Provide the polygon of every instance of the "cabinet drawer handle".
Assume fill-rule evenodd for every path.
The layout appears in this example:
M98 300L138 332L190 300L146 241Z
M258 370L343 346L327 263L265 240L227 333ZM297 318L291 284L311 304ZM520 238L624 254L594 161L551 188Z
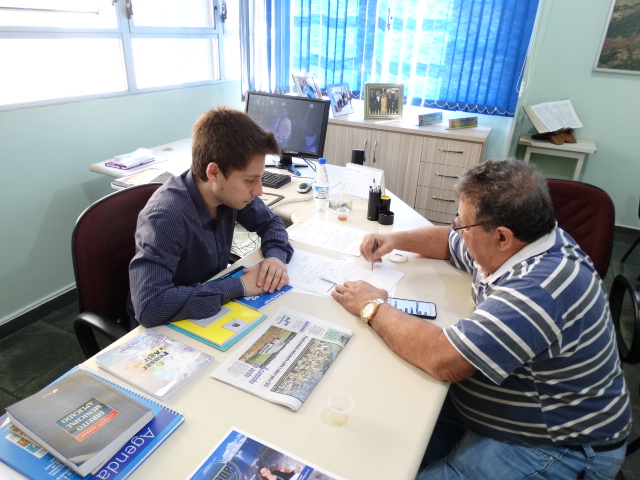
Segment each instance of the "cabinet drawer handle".
M438 176L446 178L452 178L456 179L460 178L458 176L448 175L441 174L439 173L435 173L435 176Z
M464 154L464 151L460 151L448 150L439 148L438 150L441 152L445 153L449 153Z
M439 198L440 197L431 196L432 199L448 202L455 203L455 200Z

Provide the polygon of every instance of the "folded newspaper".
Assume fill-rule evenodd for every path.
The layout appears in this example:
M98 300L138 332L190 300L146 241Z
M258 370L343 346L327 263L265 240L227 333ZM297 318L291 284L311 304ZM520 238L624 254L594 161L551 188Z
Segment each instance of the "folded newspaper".
M294 411L298 410L346 344L353 334L352 330L282 306L276 313L263 322L243 345L247 346L226 360L211 376L259 397Z

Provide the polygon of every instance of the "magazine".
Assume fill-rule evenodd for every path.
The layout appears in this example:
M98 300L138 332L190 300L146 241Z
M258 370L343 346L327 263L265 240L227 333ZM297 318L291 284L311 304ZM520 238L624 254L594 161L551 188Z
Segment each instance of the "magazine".
M353 334L352 330L282 306L276 313L260 325L248 340L243 344L248 346L240 350L225 361L211 376L266 400L294 411L298 410L346 344Z
M222 441L214 448L188 478L192 480L227 479L245 479L274 478L296 480L340 480L340 477L322 471L304 461L299 459L237 429L232 428Z

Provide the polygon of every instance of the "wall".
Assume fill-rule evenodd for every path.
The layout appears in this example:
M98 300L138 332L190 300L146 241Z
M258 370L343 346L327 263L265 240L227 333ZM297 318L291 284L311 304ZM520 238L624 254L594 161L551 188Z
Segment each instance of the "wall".
M225 82L219 84L130 96L0 112L0 169L2 176L0 219L0 325L74 287L70 239L75 220L84 209L94 201L111 192L110 178L89 171L89 165L141 147L150 147L189 137L193 123L202 112L221 103L241 109L240 82Z
M640 75L592 71L602 36L607 24L611 2L607 0L541 0L537 31L531 52L526 85L520 104L525 105L570 98L585 127L575 130L576 137L590 139L596 143L599 152L587 156L580 180L601 187L612 197L616 210L616 225L634 228L639 228L638 209L640 155L638 151L637 124L636 120L640 107ZM574 162L547 156L532 158L550 176L570 178ZM520 133L536 132L519 107L514 136L510 139L511 151L515 151ZM521 159L524 155L524 147L518 147L517 154Z

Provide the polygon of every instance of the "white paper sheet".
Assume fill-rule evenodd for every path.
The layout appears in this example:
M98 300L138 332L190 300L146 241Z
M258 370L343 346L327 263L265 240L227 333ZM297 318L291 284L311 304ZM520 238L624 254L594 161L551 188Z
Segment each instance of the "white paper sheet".
M309 219L290 233L289 238L296 241L356 256L360 255L359 248L363 238L369 232L362 230L331 223L315 219Z

